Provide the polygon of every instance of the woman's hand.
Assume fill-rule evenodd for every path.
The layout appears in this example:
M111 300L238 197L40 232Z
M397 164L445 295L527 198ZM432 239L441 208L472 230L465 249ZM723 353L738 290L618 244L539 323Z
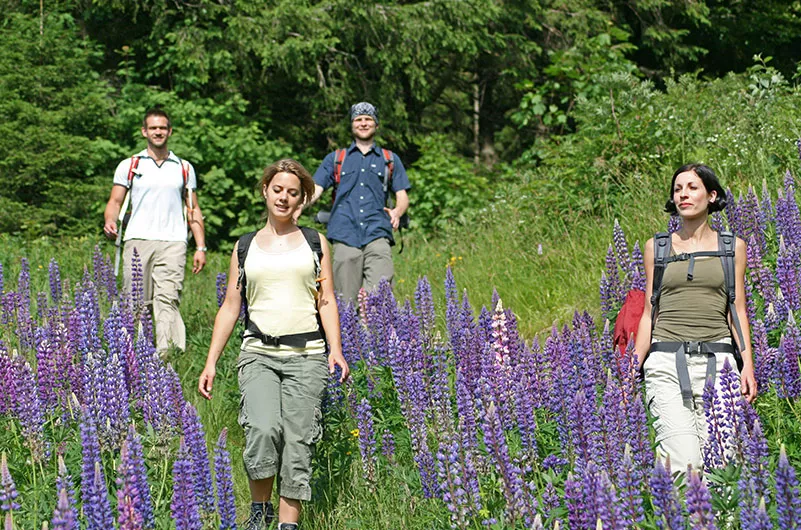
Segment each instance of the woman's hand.
M746 400L750 403L754 401L757 395L757 384L755 378L753 366L745 365L741 372L741 393Z
M216 375L216 366L206 366L203 371L200 377L198 387L200 394L208 400L212 400L212 388L214 379Z
M328 359L329 373L333 374L337 365L341 368L342 374L339 380L340 384L344 382L348 379L350 370L348 364L344 358L341 352L337 353L329 353Z

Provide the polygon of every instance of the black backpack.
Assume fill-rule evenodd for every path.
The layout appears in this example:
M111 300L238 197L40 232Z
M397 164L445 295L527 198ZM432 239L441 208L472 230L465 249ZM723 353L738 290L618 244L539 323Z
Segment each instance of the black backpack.
M655 324L665 268L671 262L689 260L688 279L692 281L694 261L695 257L713 256L721 258L724 275L724 282L727 294L728 308L740 346L745 343L739 319L735 306L736 289L735 272L735 253L736 237L730 231L720 231L718 235L718 250L679 254L674 256L670 256L671 244L671 235L665 231L654 235L654 270L653 287L651 299L652 308L651 312L652 330ZM734 356L740 370L743 363L738 343L734 341Z
M271 337L263 334L254 323L250 322L246 292L247 278L245 272L245 261L251 244L257 232L253 231L240 237L238 241L237 251L238 273L237 286L240 290L242 297L244 312L244 324L243 339L248 332L255 336L259 336L266 343L272 343L277 346L279 342L292 343L295 336ZM321 265L323 255L320 236L319 232L309 227L299 227L306 241L313 253L315 265L315 277L320 279ZM317 316L319 332L317 332L325 341L325 335L318 311ZM297 335L304 341L314 339L308 334ZM318 294L321 288L321 282L317 281Z

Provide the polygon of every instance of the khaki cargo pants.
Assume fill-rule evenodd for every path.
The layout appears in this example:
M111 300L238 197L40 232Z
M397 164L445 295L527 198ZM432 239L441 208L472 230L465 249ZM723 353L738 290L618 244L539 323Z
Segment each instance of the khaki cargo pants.
M241 398L239 421L245 432L244 466L250 479L257 480L274 477L280 469L280 495L286 498L308 501L312 498L310 486L312 451L314 445L322 436L322 418L321 405L328 375L327 357L320 353L304 355L267 355L242 351L237 362L238 375Z

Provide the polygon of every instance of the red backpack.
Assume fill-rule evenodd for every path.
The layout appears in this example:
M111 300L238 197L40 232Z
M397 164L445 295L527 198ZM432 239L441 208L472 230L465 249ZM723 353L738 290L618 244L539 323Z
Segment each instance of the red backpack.
M627 294L624 303L619 312L616 320L613 335L613 343L619 350L622 356L625 354L630 339L636 338L640 320L644 311L645 292L638 289L632 289Z

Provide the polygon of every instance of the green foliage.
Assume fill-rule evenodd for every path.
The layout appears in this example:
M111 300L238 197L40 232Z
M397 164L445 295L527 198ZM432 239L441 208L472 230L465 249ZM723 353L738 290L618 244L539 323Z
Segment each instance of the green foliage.
M101 225L93 215L93 207L108 191L100 183L108 158L121 154L119 147L102 136L110 120L110 89L92 68L99 55L93 42L79 39L74 19L66 14L53 14L40 19L16 13L6 13L0 29L0 150L4 153L0 163L0 232L24 234L30 236L61 233L79 233Z
M450 221L460 219L464 210L478 206L481 201L481 196L487 185L487 178L477 175L473 166L462 157L455 153L455 147L444 135L436 134L422 138L419 143L421 157L408 173L412 187L410 200L413 205L412 226L421 228L426 231L443 226Z

